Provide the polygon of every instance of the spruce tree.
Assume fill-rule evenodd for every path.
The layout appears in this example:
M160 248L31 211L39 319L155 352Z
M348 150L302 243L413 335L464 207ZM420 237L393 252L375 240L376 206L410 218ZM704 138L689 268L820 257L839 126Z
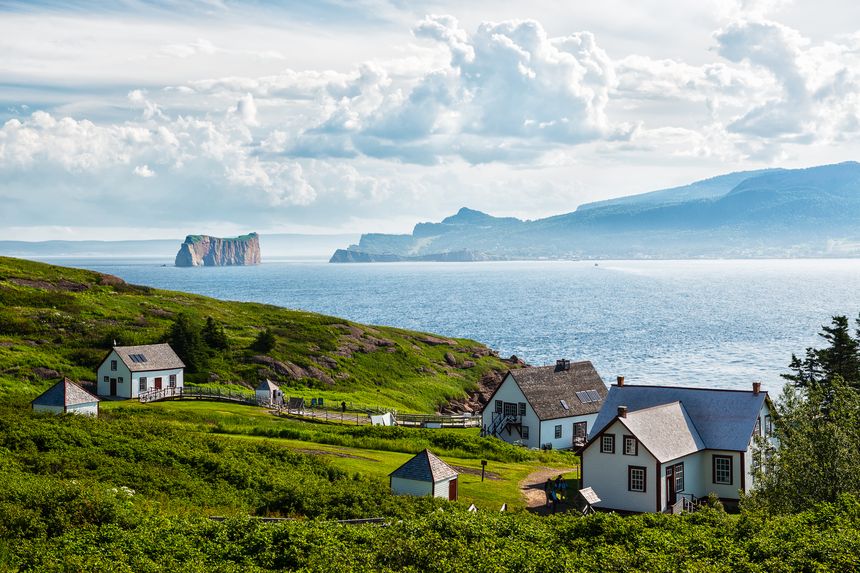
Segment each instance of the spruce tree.
M252 349L262 353L267 353L274 349L276 342L275 334L268 328L266 328L258 334L255 340L252 344Z
M180 313L176 318L168 333L168 342L185 364L188 371L192 373L199 372L205 369L207 362L207 353L200 334L200 330L186 313Z
M797 387L807 389L822 385L827 386L837 376L841 377L847 384L860 389L860 328L855 333L853 338L849 328L849 322L847 316L834 316L830 326L825 325L819 334L829 345L824 348L807 348L804 360L793 354L789 367L792 373L782 375ZM856 322L860 326L860 317Z
M225 331L223 325L216 321L213 317L209 316L206 320L202 333L203 342L213 350L227 350L229 346L229 342Z

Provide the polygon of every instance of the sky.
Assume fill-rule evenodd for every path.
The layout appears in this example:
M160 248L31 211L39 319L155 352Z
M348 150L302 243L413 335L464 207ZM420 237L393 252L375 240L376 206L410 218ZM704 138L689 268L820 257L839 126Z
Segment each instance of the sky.
M465 206L498 215L531 219L572 211L583 203L674 186L733 171L773 166L800 167L860 159L860 12L851 1L710 0L686 1L477 0L473 1L336 0L267 2L218 0L0 1L0 240L179 238L187 234L409 232L416 222L439 220Z

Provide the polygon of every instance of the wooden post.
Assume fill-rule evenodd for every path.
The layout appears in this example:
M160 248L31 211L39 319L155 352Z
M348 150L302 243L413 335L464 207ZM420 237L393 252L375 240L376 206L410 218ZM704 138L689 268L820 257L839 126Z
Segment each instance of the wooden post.
M485 469L487 464L487 460L481 460L481 464L482 468L481 473L481 479L482 483L484 481L485 473Z

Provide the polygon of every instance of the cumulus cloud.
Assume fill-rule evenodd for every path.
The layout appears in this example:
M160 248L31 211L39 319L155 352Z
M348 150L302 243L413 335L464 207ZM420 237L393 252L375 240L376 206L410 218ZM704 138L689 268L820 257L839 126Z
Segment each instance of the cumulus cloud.
M146 165L145 165L140 165L136 166L133 170L133 174L139 177L148 178L155 177L157 174Z

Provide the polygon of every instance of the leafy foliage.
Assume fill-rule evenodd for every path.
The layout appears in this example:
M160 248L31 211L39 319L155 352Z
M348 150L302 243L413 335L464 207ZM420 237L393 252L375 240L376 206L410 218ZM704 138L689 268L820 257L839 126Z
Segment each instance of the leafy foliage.
M277 339L271 329L266 328L258 334L251 346L252 349L258 352L265 353L271 352L275 347L277 343Z
M820 501L834 502L843 494L860 495L860 392L847 385L837 374L828 385L816 384L803 391L786 385L778 405L778 422L775 426L775 434L780 443L779 449L772 451L763 439L759 445L759 469L756 476L757 487L745 503L747 508L757 508L780 513L799 512Z

